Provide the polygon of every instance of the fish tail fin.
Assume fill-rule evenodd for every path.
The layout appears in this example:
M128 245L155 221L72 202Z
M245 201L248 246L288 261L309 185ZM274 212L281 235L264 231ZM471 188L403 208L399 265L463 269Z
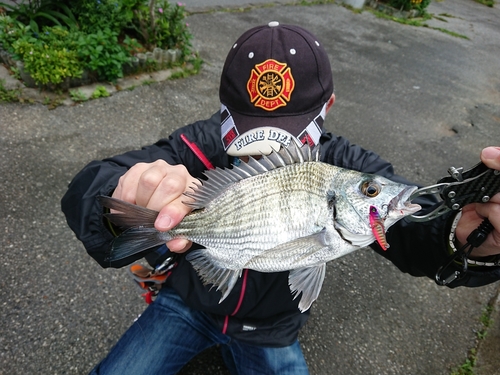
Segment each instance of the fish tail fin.
M111 251L107 259L110 262L115 262L137 254L145 252L150 249L163 244L171 239L168 233L159 231L154 228L154 224L159 212L153 210L126 202L118 199L105 196L98 196L96 200L104 207L117 211L117 213L105 213L103 216L107 218L112 223L124 231L117 237L113 241Z
M105 196L98 196L97 199L100 204L104 207L118 211L118 213L105 213L104 216L114 224L122 229L126 229L136 227L153 227L159 212L114 198Z
M153 248L164 244L171 239L164 232L160 232L154 228L138 227L135 228L131 228L125 231L113 240L111 251L107 260L111 262L115 262L128 257L144 252Z

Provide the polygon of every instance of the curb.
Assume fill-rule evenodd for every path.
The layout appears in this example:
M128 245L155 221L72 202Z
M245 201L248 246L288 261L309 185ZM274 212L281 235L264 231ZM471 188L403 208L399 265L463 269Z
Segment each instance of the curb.
M500 375L500 357L498 354L500 351L500 286L497 290L497 294L492 298L491 305L493 309L490 316L491 324L487 329L485 339L480 340L477 347L476 362L474 369L474 375Z
M142 73L128 76L117 80L116 84L105 82L98 82L87 85L72 88L63 93L57 93L49 91L45 91L35 88L28 88L19 80L14 78L5 67L4 65L0 64L0 79L5 81L3 86L8 90L20 90L19 98L23 101L46 104L51 103L55 103L69 106L74 105L82 101L92 100L92 95L99 86L104 87L110 96L122 90L131 90L136 87L146 84L160 82L170 79L173 75L192 70L194 68L192 64L187 64L185 68L178 67L149 73ZM74 100L70 97L72 92L77 92L82 96L83 100Z

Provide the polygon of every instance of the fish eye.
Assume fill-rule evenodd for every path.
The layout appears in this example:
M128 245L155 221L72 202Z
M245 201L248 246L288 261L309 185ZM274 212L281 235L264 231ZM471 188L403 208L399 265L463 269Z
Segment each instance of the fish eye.
M375 197L379 194L381 190L381 186L377 183L373 181L366 181L362 183L361 188L361 192L366 196L371 198Z

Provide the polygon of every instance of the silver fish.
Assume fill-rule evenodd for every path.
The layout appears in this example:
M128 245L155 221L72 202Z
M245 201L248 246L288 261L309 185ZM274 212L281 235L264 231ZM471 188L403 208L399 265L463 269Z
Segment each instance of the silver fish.
M420 210L420 206L411 203L408 199L416 187L393 182L383 177L340 168L319 161L319 148L312 149L307 145L285 148L257 160L253 158L230 169L217 168L205 172L207 179L184 194L194 199L194 203L186 203L194 209L179 225L167 232L159 232L153 227L158 212L108 197L98 197L101 204L120 213L105 214L115 225L128 229L114 240L109 260L116 261L165 243L174 238L184 238L205 247L188 253L186 256L205 284L213 284L222 294L221 302L225 299L245 268L263 272L277 272L289 270L289 287L295 298L301 294L299 309L305 312L317 298L324 279L327 262L373 243L375 238L370 221L370 207L376 208L386 230L399 220Z

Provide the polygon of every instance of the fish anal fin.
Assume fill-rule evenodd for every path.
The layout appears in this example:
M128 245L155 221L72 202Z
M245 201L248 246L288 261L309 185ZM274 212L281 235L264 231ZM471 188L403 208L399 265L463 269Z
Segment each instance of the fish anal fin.
M186 256L186 258L192 265L205 285L211 284L217 287L217 290L221 292L222 296L219 302L220 303L229 295L242 273L242 269L233 270L225 268L213 261L208 255L207 251L203 249L193 251Z
M326 272L326 264L324 263L317 266L291 270L289 276L289 283L290 289L294 297L294 299L300 296L300 301L298 306L300 311L303 312L309 309L312 304L319 296Z

